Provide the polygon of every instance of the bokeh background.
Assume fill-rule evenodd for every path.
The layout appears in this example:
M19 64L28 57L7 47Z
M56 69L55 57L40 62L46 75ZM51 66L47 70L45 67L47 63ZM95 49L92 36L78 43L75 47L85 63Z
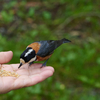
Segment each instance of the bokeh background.
M61 39L65 37L66 38L72 41L72 42L68 44L64 44L57 49L55 51L51 58L48 62L47 65L53 66L55 70L55 72L53 76L38 84L37 85L12 91L6 94L4 94L0 95L0 100L100 100L100 1L98 0L0 0L0 51L7 51L12 50L14 54L13 59L9 62L12 63L19 63L19 57L20 55L26 47L27 45L35 41L44 40L52 40Z

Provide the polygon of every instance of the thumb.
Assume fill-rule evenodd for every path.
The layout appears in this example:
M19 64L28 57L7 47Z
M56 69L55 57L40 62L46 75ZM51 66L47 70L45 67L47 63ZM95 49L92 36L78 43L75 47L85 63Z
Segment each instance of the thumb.
M0 64L8 63L12 58L13 54L13 52L12 51L9 51L5 52L0 52Z

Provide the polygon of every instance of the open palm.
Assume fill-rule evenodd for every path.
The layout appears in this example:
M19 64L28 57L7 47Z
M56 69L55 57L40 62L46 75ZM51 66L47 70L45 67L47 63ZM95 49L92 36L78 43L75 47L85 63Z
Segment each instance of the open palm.
M42 64L32 64L28 69L28 65L27 64L22 66L19 70L18 68L19 64L13 64L7 65L9 64L3 64L8 62L11 60L11 59L13 55L14 54L10 51L8 52L1 52L0 55L0 63L2 64L0 68L3 70L14 72L20 75L18 76L20 77L15 77L9 76L5 77L4 75L4 77L0 77L0 94L9 92L10 91L15 89L19 89L19 88L31 86L36 84L40 82L53 75L54 70L53 68L48 66L49 67L46 67L40 68Z

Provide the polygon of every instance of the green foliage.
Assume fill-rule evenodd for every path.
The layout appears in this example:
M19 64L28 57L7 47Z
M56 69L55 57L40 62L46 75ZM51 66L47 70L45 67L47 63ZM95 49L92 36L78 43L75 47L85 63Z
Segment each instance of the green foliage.
M50 1L44 0L46 1L39 1L41 0L36 1L28 0L30 1L23 0L19 2L17 0L11 1L7 0L10 1L7 3L2 1L3 9L0 9L0 51L5 51L12 50L14 54L13 59L8 63L19 63L19 57L20 55L24 50L27 46L29 44L35 41L44 40L67 38L72 41L72 43L64 44L55 50L54 54L52 55L50 60L48 61L47 65L55 67L55 71L54 75L43 82L38 84L34 86L21 89L12 91L6 94L4 94L0 96L0 100L29 100L66 100L99 100L100 98L99 91L100 93L100 53L99 55L100 47L100 37L99 32L100 34L100 27L99 29L100 23L99 24L100 20L99 12L100 14L99 0L94 1L96 2L90 0L86 1L82 0L60 0L56 1L52 0Z
M13 19L13 12L12 11L6 12L7 11L2 11L1 14L2 18L3 16L4 23L10 23Z
M35 12L35 9L34 8L30 8L28 14L29 17L33 17Z

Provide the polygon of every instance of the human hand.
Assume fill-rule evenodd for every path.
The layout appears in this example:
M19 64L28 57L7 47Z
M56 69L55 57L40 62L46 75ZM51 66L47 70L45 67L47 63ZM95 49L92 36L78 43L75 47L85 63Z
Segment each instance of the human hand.
M19 64L3 64L9 62L12 58L13 54L12 51L8 51L10 52L0 52L0 65L1 63L0 69L3 70L9 71L13 72L13 71L18 74L19 74L19 77L6 76L2 77L0 75L0 94L6 93L12 90L13 90L25 87L31 86L36 84L40 82L53 75L54 69L54 68L49 66L47 67L40 68L42 64L36 64L38 63L32 64L29 68L27 64L22 66L23 67L18 69Z

